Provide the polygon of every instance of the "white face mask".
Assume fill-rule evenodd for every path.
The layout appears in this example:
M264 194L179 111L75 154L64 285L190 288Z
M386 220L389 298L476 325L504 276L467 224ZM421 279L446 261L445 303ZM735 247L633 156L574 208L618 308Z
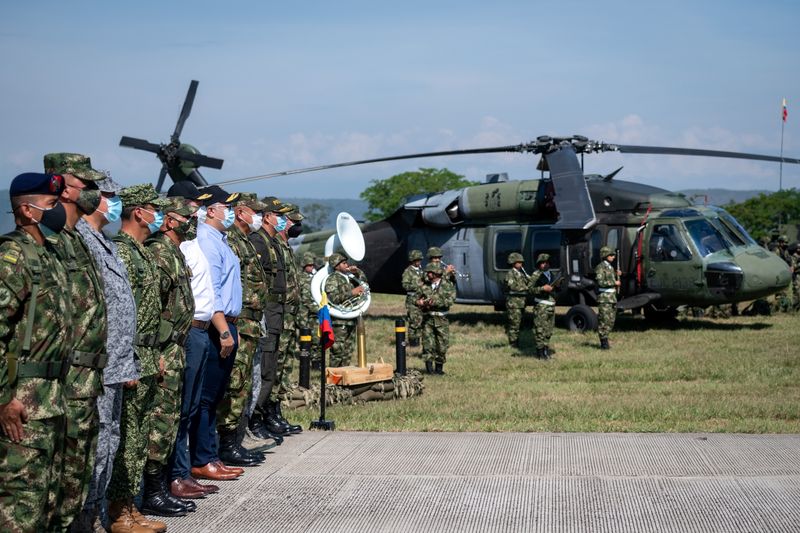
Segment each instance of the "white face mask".
M249 228L252 232L256 232L262 226L263 220L263 216L259 214L252 215L252 220L249 224Z
M203 223L206 221L207 211L205 206L201 206L197 211L197 215L198 223Z

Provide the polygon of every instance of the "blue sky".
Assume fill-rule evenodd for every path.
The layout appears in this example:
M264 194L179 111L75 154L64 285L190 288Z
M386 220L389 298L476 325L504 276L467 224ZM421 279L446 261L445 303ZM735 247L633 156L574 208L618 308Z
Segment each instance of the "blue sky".
M54 150L88 153L97 168L108 169L123 185L156 180L160 166L151 154L117 146L122 135L167 142L191 79L200 80L195 106L181 136L206 154L225 159L223 170L202 170L209 182L336 162L408 153L516 144L543 135L581 134L609 142L733 150L778 155L781 146L780 103L785 96L790 104L783 154L800 158L800 58L797 35L800 3L787 1L559 2L377 2L147 2L4 2L0 8L0 170L4 182L21 172L41 169L41 155ZM388 163L279 178L231 188L281 196L355 198L371 181L423 166L445 167L479 181L490 172L508 172L512 178L538 177L533 155L478 155ZM588 172L608 172L624 164L620 177L674 189L695 188L778 189L778 165L703 158L607 154L586 159ZM783 165L783 187L800 187L800 165Z

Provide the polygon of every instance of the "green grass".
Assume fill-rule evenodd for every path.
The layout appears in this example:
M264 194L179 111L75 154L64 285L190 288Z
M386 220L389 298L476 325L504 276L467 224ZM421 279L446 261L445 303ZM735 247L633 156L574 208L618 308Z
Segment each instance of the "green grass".
M507 346L503 326L504 316L488 307L455 305L450 315L451 342L445 376L426 376L424 395L413 399L328 407L326 419L335 421L337 429L371 431L684 432L800 433L800 316L742 317L727 319L684 319L670 326L650 327L641 316L621 315L611 336L612 351L599 351L596 334L576 334L557 328L551 344L558 352L550 362L533 358L530 311L522 327L523 355ZM381 358L395 364L394 320L403 315L403 296L375 295L366 322L368 362ZM306 426L319 415L317 411L301 409L290 413L289 418ZM408 368L424 369L418 349L409 349ZM567 309L558 308L557 321ZM316 371L311 380L320 379Z

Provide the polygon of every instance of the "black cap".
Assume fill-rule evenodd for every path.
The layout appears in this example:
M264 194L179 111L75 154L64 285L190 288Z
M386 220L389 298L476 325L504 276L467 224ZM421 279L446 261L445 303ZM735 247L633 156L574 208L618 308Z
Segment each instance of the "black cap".
M196 201L201 201L205 200L209 197L198 189L194 183L188 180L183 180L175 183L167 190L167 197L174 197L178 196Z
M217 185L212 185L203 188L202 193L207 197L203 199L203 205L207 206L211 206L215 204L230 204L236 201L239 197L239 193L229 193Z

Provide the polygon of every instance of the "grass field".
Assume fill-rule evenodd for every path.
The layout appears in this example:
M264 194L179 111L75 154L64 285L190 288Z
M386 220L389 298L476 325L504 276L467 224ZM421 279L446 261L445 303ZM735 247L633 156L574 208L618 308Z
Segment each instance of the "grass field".
M557 328L551 344L558 352L550 362L534 358L530 311L523 325L521 353L508 347L503 329L504 316L488 307L455 305L450 314L451 342L445 376L426 376L424 395L409 400L373 402L364 405L328 407L326 419L335 421L337 429L375 431L662 432L800 433L800 315L779 315L771 317L741 317L719 320L688 318L670 326L650 327L641 316L621 315L611 337L612 351L599 351L596 333L582 335ZM375 295L366 322L368 362L381 358L395 364L394 320L404 315L403 296ZM306 428L319 412L303 409L284 413ZM409 349L408 368L424 369L418 349ZM557 322L567 308L558 308ZM319 373L312 372L312 380L319 380Z

